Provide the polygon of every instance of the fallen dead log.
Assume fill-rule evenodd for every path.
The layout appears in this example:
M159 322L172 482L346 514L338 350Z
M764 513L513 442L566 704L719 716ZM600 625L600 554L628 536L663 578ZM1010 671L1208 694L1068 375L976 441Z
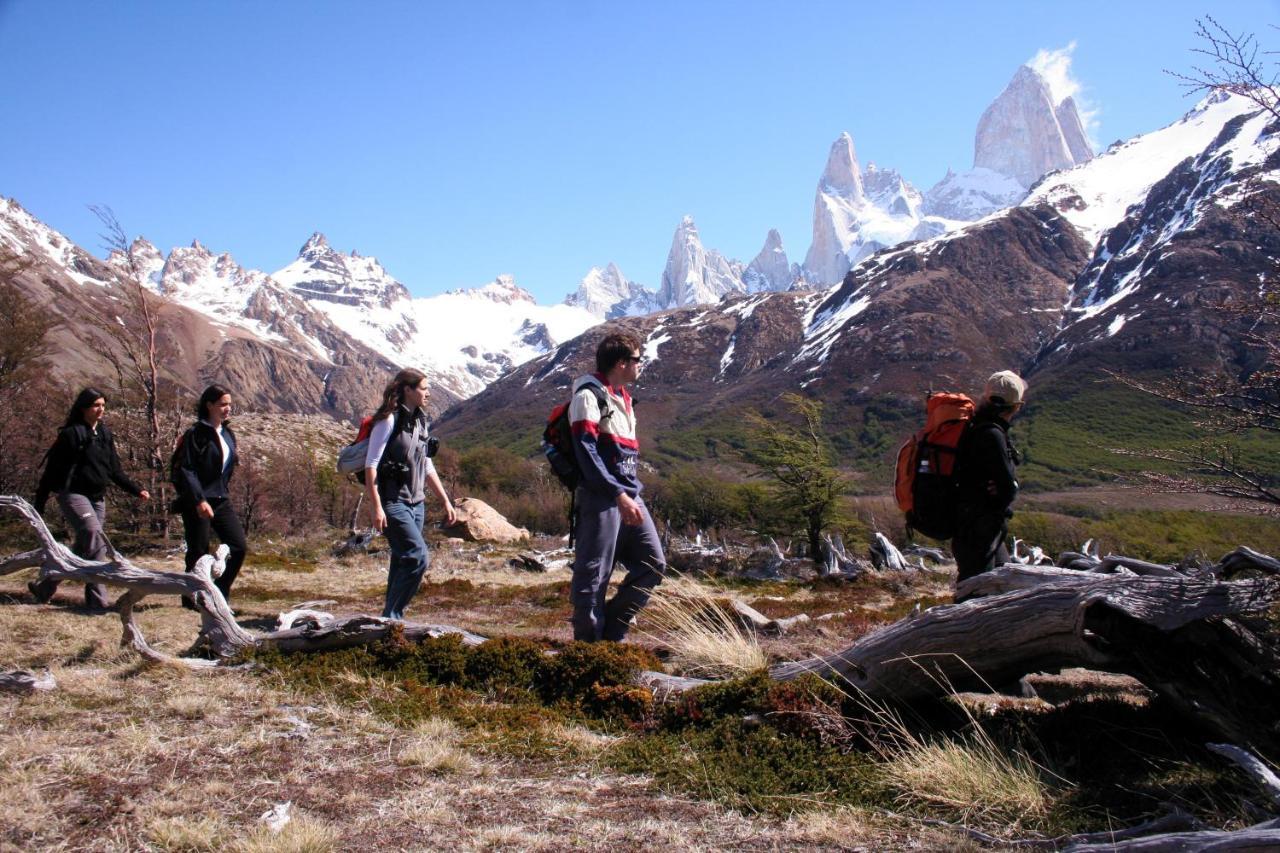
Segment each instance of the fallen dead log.
M279 650L283 652L324 651L355 647L381 641L395 631L400 631L406 640L416 642L452 634L460 635L465 645L478 645L487 639L454 626L402 622L371 616L353 616L319 625L306 625L274 632L254 638L258 648Z
M1280 560L1264 555L1243 545L1221 558L1216 568L1217 573L1225 577L1230 577L1243 571L1251 569L1274 575L1280 575Z
M1222 581L1212 577L1174 577L1084 573L1058 568L1008 565L960 584L957 595L974 596L960 604L935 607L911 619L889 625L831 656L775 666L770 675L783 680L808 672L838 677L875 701L908 703L937 698L948 691L1015 682L1028 672L1078 665L1131 675L1227 740L1273 754L1280 741L1273 725L1274 708L1280 707L1280 663L1274 648L1232 617L1261 610L1274 601L1280 586L1278 580Z
M1236 831L1216 830L1204 830L1161 834L1121 841L1101 840L1094 842L1072 844L1065 849L1067 853L1085 853L1111 851L1140 851L1144 853L1172 853L1186 851L1274 851L1280 849L1280 820L1272 820Z
M776 636L781 635L798 625L810 622L810 617L803 613L780 619L772 619L762 614L744 602L737 599L731 599L729 603L734 612L744 626L758 633Z
M1174 809L1164 815L1134 826L1119 829L1057 837L1007 840L969 827L935 819L926 819L922 821L925 825L945 828L963 835L975 841L1002 849L1058 850L1064 849L1078 849L1079 845L1098 844L1110 844L1165 833L1202 830L1206 828L1200 820L1179 809ZM904 819L899 815L888 813L893 817Z
M195 649L207 647L217 657L231 657L252 646L254 638L236 623L224 598L213 582L212 573L216 557L206 556L200 560L192 573L155 572L136 566L113 549L105 561L91 561L80 558L55 539L42 518L29 503L20 497L0 495L0 508L14 511L29 523L42 543L40 547L0 562L0 576L28 568L39 567L41 577L63 581L96 582L124 588L126 592L118 599L117 608L123 627L122 646L132 647L147 660L166 663L177 662L196 667L209 666L208 660L175 658L153 650L147 643L134 617L133 608L147 595L160 594L185 596L194 601L201 615L202 624Z
M907 571L914 568L892 542L880 532L875 532L873 541L869 547L869 557L875 569L893 571Z
M57 683L51 673L46 670L40 675L27 670L15 670L7 672L0 673L0 692L26 694L42 691L49 691L57 688Z
M1249 752L1233 745L1212 743L1205 746L1210 750L1228 759L1243 769L1249 776L1255 780L1276 806L1280 806L1280 778L1264 763L1256 756Z
M38 566L41 578L102 583L126 589L116 604L123 627L121 646L132 648L148 661L205 669L255 648L272 648L284 651L331 650L379 641L396 629L412 640L459 633L467 645L483 642L484 638L453 626L401 623L375 617L357 616L282 630L257 637L239 626L213 579L228 551L220 545L218 556L201 557L192 573L157 572L138 567L113 549L105 561L91 561L80 558L55 539L41 517L22 497L0 495L0 510L9 509L26 519L40 540L42 546L0 562L0 576ZM173 657L156 651L147 644L133 610L144 597L154 594L184 596L193 600L201 616L201 627L196 641L184 657ZM214 659L191 657L200 652L211 653Z

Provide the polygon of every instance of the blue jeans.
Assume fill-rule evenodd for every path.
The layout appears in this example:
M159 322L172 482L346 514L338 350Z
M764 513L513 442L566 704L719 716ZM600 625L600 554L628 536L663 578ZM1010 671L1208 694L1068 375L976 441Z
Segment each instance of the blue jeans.
M417 591L430 563L430 555L423 536L423 526L425 518L425 502L409 504L399 501L392 501L383 505L387 523L384 533L391 549L386 596L382 617L399 620L403 619L403 612Z

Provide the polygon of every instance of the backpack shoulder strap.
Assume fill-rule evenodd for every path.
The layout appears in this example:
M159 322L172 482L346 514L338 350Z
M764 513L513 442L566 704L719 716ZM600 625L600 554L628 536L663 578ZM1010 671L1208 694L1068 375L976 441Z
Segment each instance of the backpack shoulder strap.
M597 400L601 413L600 420L603 421L612 416L614 407L610 403L609 396L603 387L596 383L588 383L588 387L592 390Z

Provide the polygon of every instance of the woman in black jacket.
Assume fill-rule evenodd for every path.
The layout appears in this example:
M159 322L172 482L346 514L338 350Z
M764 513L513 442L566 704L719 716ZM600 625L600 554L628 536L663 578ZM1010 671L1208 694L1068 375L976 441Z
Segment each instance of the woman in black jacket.
M77 556L90 560L105 560L109 552L109 544L103 530L105 522L105 490L110 483L146 501L151 495L125 474L116 450L112 434L102 420L105 409L105 394L93 388L85 388L78 394L47 458L35 497L36 511L43 512L50 494L55 494L62 513L75 535L73 551ZM102 611L110 609L105 586L95 583L85 583L85 604L89 610ZM46 579L29 583L28 588L39 603L47 602L58 588L59 580Z
M177 504L183 519L186 544L186 572L192 572L199 558L208 553L212 531L230 551L223 574L214 583L229 602L231 587L244 561L247 549L244 531L230 500L229 483L237 463L236 438L228 422L231 410L231 394L226 388L216 384L204 389L196 408L198 421L184 433L181 439L176 483L178 491ZM194 609L194 604L184 598L183 605Z

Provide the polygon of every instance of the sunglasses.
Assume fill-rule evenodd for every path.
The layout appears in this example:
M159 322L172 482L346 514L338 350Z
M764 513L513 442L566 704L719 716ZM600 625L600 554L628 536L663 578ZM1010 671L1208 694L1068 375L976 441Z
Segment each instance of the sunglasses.
M635 356L629 355L627 356L623 356L622 361L625 362L630 362L634 363L639 364L643 362L644 358L643 356Z

